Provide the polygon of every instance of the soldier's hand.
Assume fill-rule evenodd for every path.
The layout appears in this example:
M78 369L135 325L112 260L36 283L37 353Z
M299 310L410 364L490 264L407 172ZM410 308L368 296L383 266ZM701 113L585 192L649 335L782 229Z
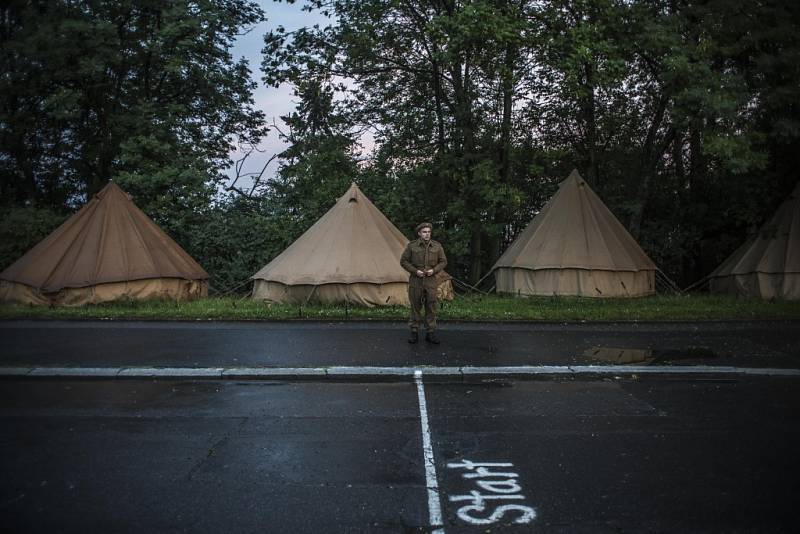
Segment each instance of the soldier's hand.
M433 269L430 269L425 272L426 276L432 276L434 274Z
M420 270L417 270L416 273L418 277L424 277L424 272Z

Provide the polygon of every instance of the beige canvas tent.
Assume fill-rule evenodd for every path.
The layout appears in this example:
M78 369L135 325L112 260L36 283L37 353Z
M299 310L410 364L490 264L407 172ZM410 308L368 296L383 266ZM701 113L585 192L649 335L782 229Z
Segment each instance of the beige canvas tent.
M774 298L800 300L800 182L790 196L779 208L772 218L760 228L759 232L748 240L709 275L709 284L711 292L735 294L770 299Z
M116 184L111 182L79 211L17 261L0 274L0 300L39 304L78 305L129 298L134 299L160 298L185 299L207 295L208 274L176 243L138 208Z
M409 275L398 262L408 240L353 183L332 208L283 252L251 277L254 281L253 298L279 302L349 302L368 306L383 305L408 305L407 287ZM441 289L452 294L451 283L448 276L444 276Z
M561 184L558 191L493 266L498 293L521 295L566 295L592 297L627 297L649 295L655 292L655 265L627 231L575 170Z

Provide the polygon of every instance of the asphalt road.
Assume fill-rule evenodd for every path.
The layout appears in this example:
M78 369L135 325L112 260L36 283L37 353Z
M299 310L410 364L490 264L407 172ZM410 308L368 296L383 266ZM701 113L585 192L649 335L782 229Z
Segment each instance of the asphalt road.
M794 532L799 499L800 322L606 323L580 324L511 323L446 323L441 330L442 345L407 345L404 324L380 322L194 323L190 322L2 321L0 329L0 417L0 530L14 532L288 532ZM406 374L393 383L339 382L310 377L300 382L247 379L111 379L62 377L14 376L13 368L154 367L198 368L227 367L413 367L433 374L431 367L570 366L590 365L655 366L656 374L614 371L604 380L595 373L532 375L519 382L499 374L460 375L461 382L436 382L436 374L415 381ZM727 373L725 368L764 368L761 374ZM677 366L705 366L703 370L674 375Z
M227 381L0 380L0 527L11 532L346 532L430 532L431 504L425 469L434 469L444 532L795 532L800 499L799 377L716 379L650 377L635 379L452 383L355 383ZM424 461L421 388L434 459L430 466Z
M548 324L544 323L495 324L491 323L443 323L440 332L442 345L406 344L406 325L396 322L290 322L278 323L210 322L38 321L0 321L0 366L50 365L93 367L149 366L184 367L246 366L257 367L382 366L486 366L604 364L620 356L620 349L626 349L621 362L643 362L651 364L694 364L800 368L800 321L729 322Z

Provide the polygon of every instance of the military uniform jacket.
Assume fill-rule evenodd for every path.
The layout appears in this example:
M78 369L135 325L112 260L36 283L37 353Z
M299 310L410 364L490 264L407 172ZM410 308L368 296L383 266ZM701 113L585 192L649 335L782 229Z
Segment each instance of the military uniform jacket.
M421 239L417 239L409 242L400 258L400 263L403 268L410 273L409 284L413 286L437 286L436 275L446 267L447 261L443 247L440 243L432 239L427 244ZM429 269L433 269L434 275L421 278L416 275L417 270L425 271Z

